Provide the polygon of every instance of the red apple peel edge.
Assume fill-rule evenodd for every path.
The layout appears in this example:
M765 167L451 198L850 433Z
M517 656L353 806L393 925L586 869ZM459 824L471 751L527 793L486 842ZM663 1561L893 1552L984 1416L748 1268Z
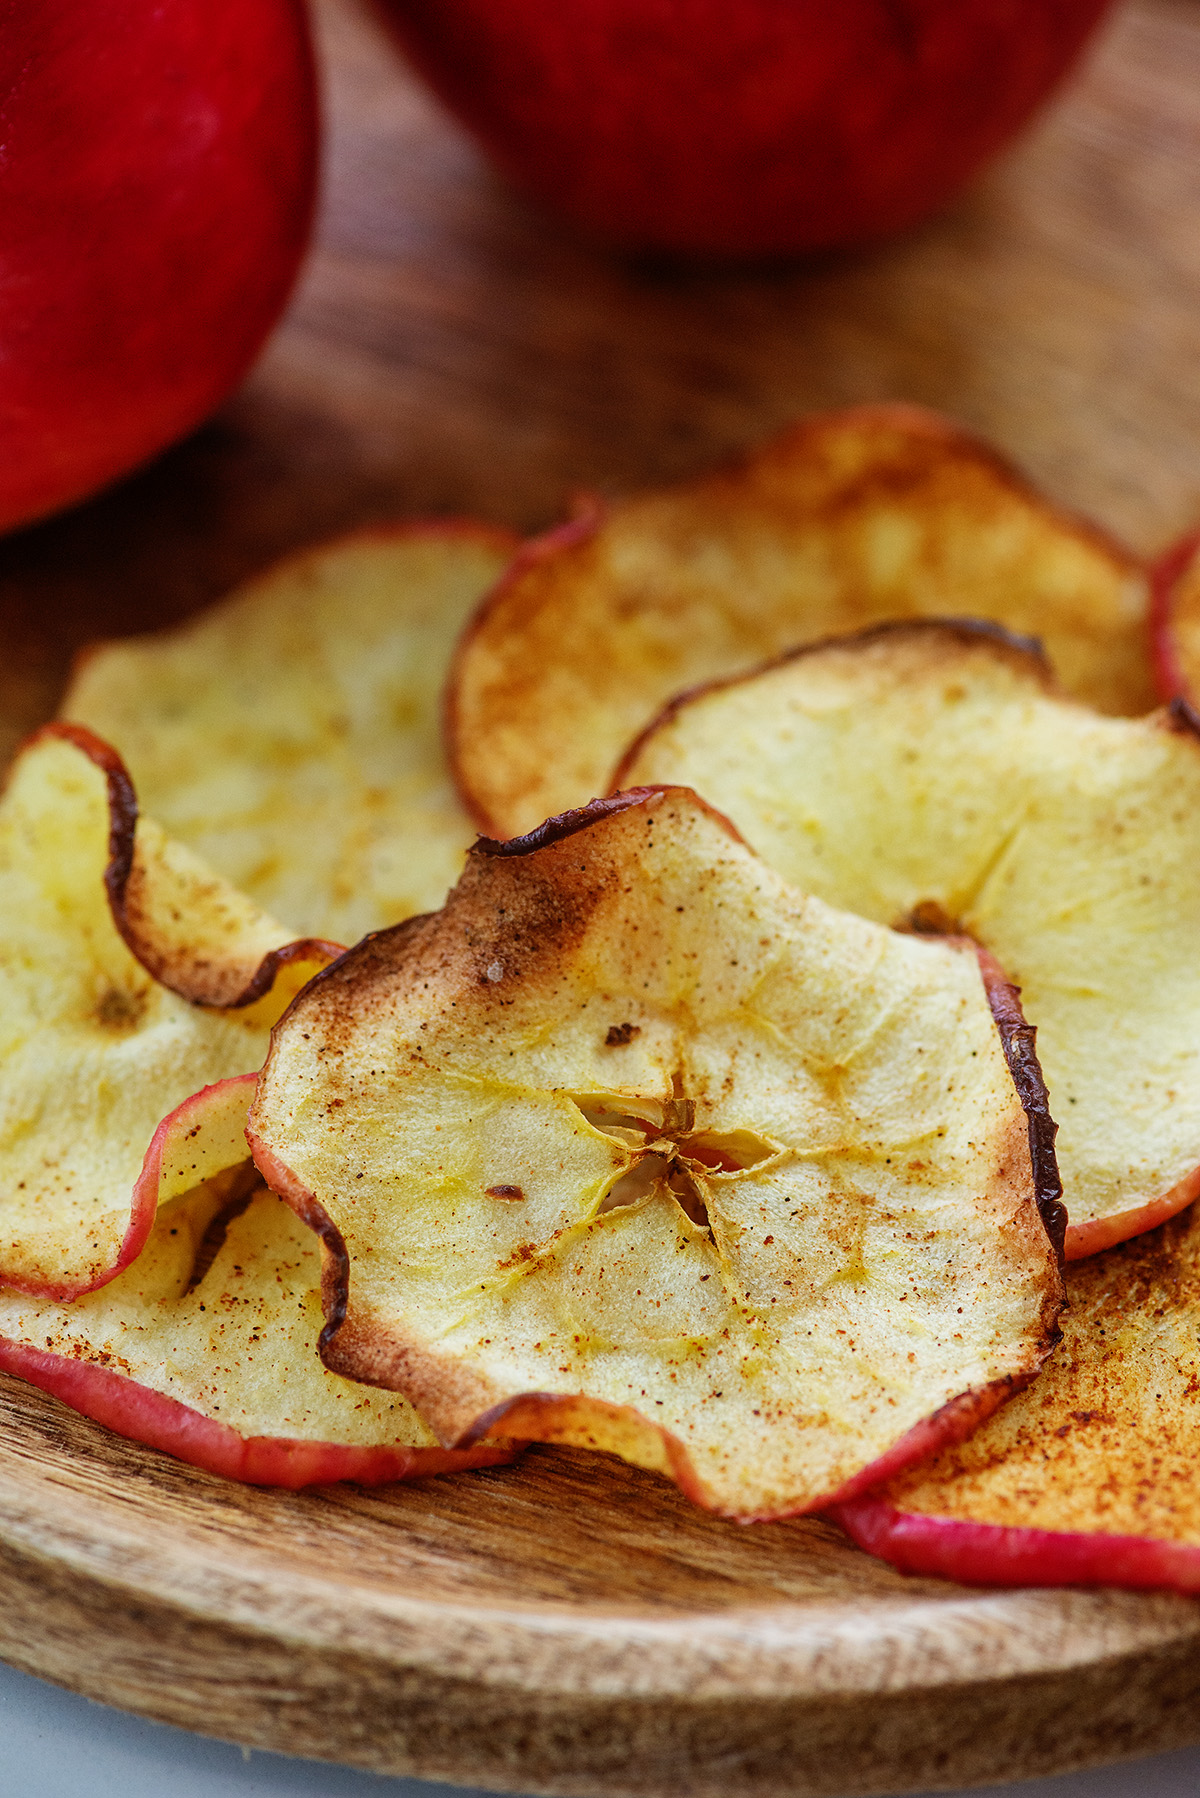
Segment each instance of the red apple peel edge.
M1060 1532L982 1523L924 1513L903 1512L882 1497L863 1496L829 1506L827 1513L860 1548L905 1573L954 1580L964 1584L996 1587L1102 1585L1140 1589L1165 1588L1186 1594L1200 1592L1200 1546L1132 1536Z
M1084 1259L1152 1230L1181 1212L1200 1195L1200 1168L1197 1168L1164 1194L1140 1207L1073 1225L1068 1222L1065 1236L1064 1261L1074 1261Z
M148 1146L130 1197L130 1218L114 1263L92 1278L74 1282L43 1283L7 1276L3 1282L19 1291L67 1302L108 1284L138 1257L148 1238L160 1203L246 1160L246 1153L240 1151L240 1140L258 1076L253 1072L219 1081L190 1095L160 1121ZM188 1144L207 1135L219 1144L224 1136L226 1148L209 1149L207 1160L201 1147L190 1173L164 1174L164 1162L169 1162L173 1150L186 1153Z
M249 1484L292 1489L344 1480L373 1485L512 1461L515 1450L492 1443L469 1451L395 1445L352 1445L265 1436L243 1437L230 1427L105 1366L51 1353L0 1336L0 1368L47 1393L119 1435L163 1452L204 1471Z

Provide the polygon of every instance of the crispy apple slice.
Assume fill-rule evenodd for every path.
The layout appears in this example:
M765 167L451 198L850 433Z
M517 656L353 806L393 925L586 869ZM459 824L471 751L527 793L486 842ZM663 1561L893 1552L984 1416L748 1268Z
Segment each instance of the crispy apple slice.
M1107 1584L1200 1592L1200 1495L1195 1474L1200 1452L1200 1219L1195 1208L1156 1231L1068 1269L1063 1341L1034 1385L989 1419L970 1441L942 1449L930 1462L841 1507L837 1518L858 1543L905 1570L985 1584Z
M699 691L668 707L623 761L617 781L687 781L724 810L770 864L807 891L881 922L948 920L991 949L1024 996L1061 1132L1059 1149L1068 1209L1067 1256L1086 1255L1154 1225L1185 1206L1200 1190L1200 808L1200 742L1188 717L1178 710L1134 721L1105 718L1059 695L1036 649L983 626L931 623L887 627L796 653L759 672Z
M352 942L366 931L438 905L459 872L473 833L455 795L440 743L440 693L453 641L467 613L510 560L518 541L506 532L462 522L369 529L288 560L183 627L98 647L84 659L64 703L63 715L89 726L117 745L130 767L143 803L167 830L258 903L306 933Z
M1054 508L990 449L943 418L908 406L865 406L809 419L728 471L625 501L600 517L580 520L529 548L483 606L459 645L448 698L448 736L461 792L481 828L501 835L530 829L544 817L601 793L623 744L670 695L691 684L747 666L794 645L891 618L972 614L1041 636L1068 690L1104 711L1138 713L1155 704L1146 628L1147 578L1142 564L1097 528Z
M469 1450L444 1450L402 1397L366 1390L326 1371L318 1357L320 1255L313 1235L253 1177L253 1169L200 1187L162 1209L138 1261L105 1287L66 1304L0 1287L0 1365L119 1432L210 1471L257 1484L293 1487L344 1479L378 1483L511 1459L512 1447L494 1442Z
M1200 533L1192 533L1166 552L1153 570L1152 626L1156 675L1163 699L1181 697L1194 706L1200 698Z
M288 933L138 816L128 777L112 749L76 726L49 726L19 752L0 806L0 909L5 931L0 965L0 1280L66 1298L105 1282L139 1252L159 1202L247 1156L241 1131L249 1092L221 1087L155 1133L161 1118L199 1088L257 1069L265 1055L269 1029L304 980L338 951L326 943L288 944ZM201 1009L200 1000L225 1001L226 1009Z
M83 857L75 876L88 891L96 866L98 781L75 758L48 748L56 743L73 748L104 778L107 806L108 858L102 876L113 921L132 954L157 981L190 1002L224 1010L256 1006L252 1021L271 1025L309 977L341 952L341 945L320 938L295 939L285 928L182 845L172 840L155 820L141 815L129 771L113 747L84 727L61 723L46 726L25 744L26 757L43 744L47 750L36 763L50 784L34 802L43 809L35 824L43 848L53 840L64 866L78 849ZM79 804L84 787L91 791L92 829L71 809L51 819L57 796ZM39 870L45 879L50 856L43 852Z
M406 1393L444 1442L469 1443L486 1433L588 1445L668 1473L696 1502L735 1517L774 1517L810 1508L964 1429L1037 1370L1053 1339L1062 1285L1035 1191L1027 1124L973 951L885 931L793 891L691 792L637 792L566 815L520 841L480 841L443 912L368 939L311 984L276 1031L247 1132L259 1169L325 1239L325 1361L338 1372ZM1009 989L1003 987L1003 1030L1033 1090L1037 1076ZM1037 1136L1044 1201L1053 1222L1055 1178L1044 1116Z

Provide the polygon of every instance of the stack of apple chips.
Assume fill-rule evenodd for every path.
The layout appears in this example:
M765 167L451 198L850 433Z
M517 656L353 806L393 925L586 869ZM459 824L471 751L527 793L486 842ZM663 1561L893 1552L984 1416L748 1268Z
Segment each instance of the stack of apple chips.
M501 1459L529 1440L603 1449L671 1477L696 1503L741 1520L827 1509L865 1546L905 1567L970 1579L1200 1586L1200 1511L1189 1474L1200 1438L1199 1233L1186 1209L1200 1189L1199 735L1185 701L1153 714L1152 652L1180 692L1200 654L1198 557L1189 543L1152 574L1096 528L1056 511L989 450L928 413L878 406L809 421L733 470L587 514L521 551L504 534L463 523L367 532L296 559L182 629L93 651L53 725L21 752L0 811L0 880L11 887L0 1198L0 1363L123 1431L219 1472L265 1482L394 1478Z
M47 726L19 752L0 806L0 888L8 928L0 973L0 1039L5 1066L0 1115L0 1364L117 1429L218 1473L283 1486L335 1479L386 1480L509 1459L509 1444L445 1449L401 1394L348 1383L320 1362L320 1239L261 1183L248 1156L244 1124L272 1027L310 975L340 953L337 930L361 930L440 892L471 832L454 816L432 746L408 720L428 713L459 620L512 554L501 533L412 531L379 536L287 570L192 631L152 647L156 701L180 728L157 739L178 806L198 823L173 837L140 812L128 766L113 747L79 722ZM112 704L130 648L97 653L79 688L105 684ZM250 898L198 854L207 810L220 866L246 874ZM264 894L315 925L280 926L260 902ZM397 743L381 744L382 706ZM330 630L334 604L345 607L341 632Z

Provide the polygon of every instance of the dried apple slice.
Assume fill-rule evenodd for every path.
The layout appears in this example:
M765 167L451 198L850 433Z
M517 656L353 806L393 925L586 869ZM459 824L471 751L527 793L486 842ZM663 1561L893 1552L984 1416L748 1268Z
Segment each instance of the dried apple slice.
M1141 562L1095 527L1052 506L988 447L937 415L906 406L875 405L814 417L761 448L739 467L631 499L530 546L481 609L460 643L448 696L448 737L461 793L482 829L509 835L602 791L622 746L666 698L688 685L744 668L794 645L891 618L972 614L1042 637L1068 691L1105 711L1137 713L1155 704L1146 628L1147 576Z
M1061 1132L1058 1147L1069 1214L1066 1256L1086 1255L1163 1221L1200 1192L1200 749L1191 718L1178 710L1138 720L1107 719L1059 695L1037 650L986 626L930 623L886 627L796 653L762 670L695 693L668 707L623 760L617 781L687 781L728 814L766 861L803 889L879 922L949 920L989 948L1023 993Z
M859 1544L905 1570L985 1584L1107 1584L1200 1592L1200 1495L1195 1474L1200 1452L1200 1217L1194 1208L1158 1230L1068 1269L1063 1340L1034 1385L995 1414L968 1442L942 1449L930 1462L841 1507L837 1518Z
M104 1288L65 1304L0 1287L0 1365L118 1432L213 1472L252 1483L290 1487L344 1479L378 1483L512 1459L511 1446L491 1443L466 1451L443 1449L404 1399L351 1384L324 1369L315 1350L320 1321L318 1248L311 1232L255 1179L253 1169L206 1184L162 1209L138 1260Z
M246 1133L263 1174L325 1240L325 1361L339 1373L405 1392L444 1442L464 1444L491 1432L603 1448L670 1475L696 1502L735 1517L776 1517L809 1508L965 1429L1037 1369L1052 1343L1062 1285L1035 1191L1027 1124L973 952L884 930L789 889L695 794L678 789L632 793L553 821L523 840L478 843L443 912L369 938L306 988L276 1032ZM996 989L1005 1035L1033 1088L1037 1073L1007 988ZM1053 1159L1043 1117L1037 1138L1046 1209L1055 1213Z
M366 530L292 558L180 628L100 646L87 654L64 702L63 715L93 728L120 748L150 814L239 889L301 932L352 942L366 931L439 905L474 835L455 795L440 743L440 692L454 639L467 613L510 560L518 541L506 532L461 521Z
M83 857L75 876L90 896L96 860L99 784L74 757L49 750L34 764L33 752L39 745L70 744L102 776L106 787L108 855L102 878L113 921L132 954L157 981L190 1002L224 1010L258 1006L252 1021L271 1025L309 977L341 952L341 944L315 938L298 939L181 844L172 840L155 820L141 815L129 771L113 747L84 727L61 722L45 727L25 744L25 780L36 779L29 767L40 768L50 787L33 802L43 810L36 820L42 878L47 878L50 856L57 854L63 867L77 850ZM68 795L78 806L83 785L91 790L92 829L73 811L50 817L58 797Z
M1152 625L1156 672L1160 691L1165 700L1178 696L1195 705L1200 699L1200 533L1193 533L1174 546L1158 561L1153 576Z
M49 726L19 753L0 804L0 913L5 921L0 971L0 1280L65 1298L104 1283L135 1256L146 1239L157 1203L246 1156L241 1123L250 1094L221 1086L156 1132L161 1118L200 1087L255 1070L265 1056L270 1027L301 983L338 951L326 943L288 944L288 933L138 817L129 779L112 749L78 727ZM202 1009L194 1000L222 998L231 1009Z

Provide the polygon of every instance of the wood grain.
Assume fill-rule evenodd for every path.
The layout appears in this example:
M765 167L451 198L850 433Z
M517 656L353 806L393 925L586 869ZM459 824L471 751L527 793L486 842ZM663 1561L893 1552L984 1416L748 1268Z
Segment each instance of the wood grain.
M870 398L912 398L953 412L1010 453L1052 492L1151 550L1200 516L1200 434L1193 388L1200 355L1200 10L1192 0L1139 0L1118 10L1079 78L1016 149L947 214L899 243L805 268L719 272L633 265L609 258L538 215L496 181L349 0L322 0L331 139L321 237L291 311L245 389L198 435L102 499L0 544L0 749L53 712L73 651L87 639L176 619L282 551L357 522L411 512L468 511L527 529L554 519L581 485L611 491L700 470L808 409ZM984 1594L899 1578L816 1521L740 1529L700 1515L663 1483L602 1458L536 1450L516 1467L387 1491L272 1494L227 1485L120 1441L12 1381L0 1381L0 1653L21 1667L153 1716L262 1746L501 1787L595 1795L867 1793L1033 1774L1200 1739L1200 1610L1187 1600L1105 1592Z
M535 1449L517 1466L370 1492L345 1486L306 1494L271 1493L224 1483L115 1438L38 1394L0 1378L0 1651L17 1666L165 1721L293 1753L341 1759L367 1767L532 1791L694 1798L883 1792L1028 1774L1181 1743L1194 1736L1200 1687L1200 1611L1187 1600L1101 1592L972 1594L939 1582L907 1580L852 1550L833 1528L812 1520L742 1529L699 1513L664 1482L601 1455Z

